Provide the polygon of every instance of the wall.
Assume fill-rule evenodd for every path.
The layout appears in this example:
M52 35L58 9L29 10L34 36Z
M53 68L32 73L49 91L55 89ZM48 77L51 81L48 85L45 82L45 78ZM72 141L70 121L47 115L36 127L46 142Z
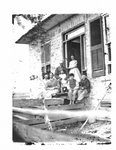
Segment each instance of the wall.
M93 14L89 15L79 14L81 15L77 15L67 20L48 31L48 33L51 39L51 70L54 74L55 69L63 58L63 54L62 39L62 33L63 33L76 26L80 24L85 22L85 27L86 33L85 31L86 39L86 46L87 64L87 73L89 80L90 78L92 88L90 96L90 103L89 103L92 107L90 108L95 108L98 103L99 99L101 99L104 95L105 94L107 85L111 82L111 76L106 74L106 76L104 76L97 78L92 78L91 54L90 41L90 36L89 21L94 18L99 16L99 14ZM40 78L41 76L41 59L40 61L41 55L40 45L38 45L34 46L30 45L30 69L31 74L37 74ZM105 46L105 50L106 52L106 48ZM104 27L103 29L105 30ZM40 84L39 86L41 87ZM32 82L34 82L33 80Z
M52 71L54 72L55 67L59 65L60 60L64 59L63 58L63 54L62 39L62 33L66 32L71 29L75 27L81 25L79 24L85 23L85 27L86 33L85 31L86 39L86 43L87 65L87 72L89 77L91 78L92 74L91 69L91 61L90 44L90 38L87 37L90 37L89 24L89 19L91 19L98 16L99 14L90 15L78 14L80 15L76 15L60 24L56 26L48 32L48 33L51 38L51 59ZM57 50L57 54L56 52Z
M29 60L29 72L30 76L34 75L38 77L39 78L33 79L35 80L30 80L30 98L36 98L41 97L41 95L43 88L42 76L41 67L41 45L39 41L35 41L29 45L29 55L30 53Z

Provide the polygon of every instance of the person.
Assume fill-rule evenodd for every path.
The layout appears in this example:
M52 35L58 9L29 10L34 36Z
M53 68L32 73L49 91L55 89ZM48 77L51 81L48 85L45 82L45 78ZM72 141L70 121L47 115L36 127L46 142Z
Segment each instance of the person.
M70 104L74 104L74 102L75 102L78 89L79 86L78 83L74 78L74 74L72 73L70 74L69 75L68 86L69 92L68 90L68 95L70 102Z
M61 74L59 75L61 84L61 93L65 93L63 92L67 90L67 77L65 73L64 74L64 70L61 70Z
M75 60L73 55L71 55L71 61L69 63L69 68L68 66L69 72L69 74L73 73L74 75L75 80L78 82L80 82L81 78L81 75L79 69L77 67L77 62L78 64L77 60Z
M87 97L90 92L90 86L91 88L90 83L90 82L87 78L87 76L83 74L81 78L81 81L79 83L78 96L77 101L79 101L83 99L85 97Z
M56 79L60 79L59 74L60 76L62 69L67 76L67 71L65 67L64 66L63 60L61 63L60 61L60 65L56 68L55 73L55 77Z
M62 69L63 71L67 76L67 70L64 66L64 62L62 61L61 61L59 66L56 68L55 73L55 78L58 80L60 88L60 93L61 91L61 80L60 76Z
M46 73L45 72L43 82L46 87L46 83L48 82L48 74Z
M45 91L46 89L46 96L44 97L48 98L51 98L53 94L55 94L59 92L59 83L56 78L55 78L53 73L51 71L50 75L50 79L46 82Z

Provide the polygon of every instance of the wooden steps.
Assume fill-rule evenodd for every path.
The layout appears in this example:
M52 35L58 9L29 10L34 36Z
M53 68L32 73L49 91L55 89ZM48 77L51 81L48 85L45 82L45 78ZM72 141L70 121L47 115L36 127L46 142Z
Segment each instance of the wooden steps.
M33 126L37 128L44 129L48 128L48 126L45 122L44 116L46 115L44 114L36 114L26 113L18 111L13 111L13 121L17 122L18 123L22 123L26 125ZM83 109L84 105L85 104L80 102L77 104L67 105L63 105L64 103L64 99L62 98L57 98L53 97L55 98L45 99L45 103L44 101L47 110L56 111L65 111L65 110L73 112L79 110ZM87 118L85 117L68 117L70 116L63 114L65 115L58 114L52 115L54 114L49 114L48 117L52 126L53 127L61 125L70 124L79 121L83 121ZM14 105L17 109L19 108L23 108L27 109L27 112L29 111L28 110L34 111L35 110L44 110L44 106L42 102L42 100L36 99L31 99L29 100L23 99L21 100L14 100L13 103L13 107Z
M109 107L110 109L111 105L111 99L103 99L105 100L101 101L100 106L103 107L107 107L105 108Z
M13 100L13 107L25 108L28 107L26 108L30 107L39 106L41 107L43 104L43 99L19 99L17 100ZM64 103L64 99L62 98L51 98L49 99L45 99L45 106L46 106L49 107L47 106L59 105L63 105Z
M19 99L29 99L30 97L29 93L14 93L12 97L12 98L16 100Z

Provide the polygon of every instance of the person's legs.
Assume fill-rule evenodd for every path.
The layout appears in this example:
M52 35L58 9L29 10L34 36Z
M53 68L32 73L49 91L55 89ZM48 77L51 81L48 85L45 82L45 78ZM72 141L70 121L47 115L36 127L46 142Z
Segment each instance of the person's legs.
M73 105L75 100L76 100L77 90L74 90L73 92L72 101Z
M86 89L82 90L79 90L78 93L78 99L79 101L83 99L87 94L88 93Z
M70 99L70 103L71 105L72 97L72 89L70 89L68 93L69 101Z

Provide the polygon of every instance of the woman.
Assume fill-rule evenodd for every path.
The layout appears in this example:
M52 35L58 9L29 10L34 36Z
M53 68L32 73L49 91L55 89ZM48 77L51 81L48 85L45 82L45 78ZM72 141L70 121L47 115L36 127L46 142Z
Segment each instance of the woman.
M44 97L49 98L51 98L52 95L55 94L59 92L59 83L55 77L54 77L53 73L50 73L50 78L47 82L45 87L46 91L46 96Z
M81 75L79 69L77 67L77 60L75 60L73 55L71 55L71 62L70 60L68 69L70 69L69 74L73 73L74 75L75 80L78 82L80 82L81 78Z

